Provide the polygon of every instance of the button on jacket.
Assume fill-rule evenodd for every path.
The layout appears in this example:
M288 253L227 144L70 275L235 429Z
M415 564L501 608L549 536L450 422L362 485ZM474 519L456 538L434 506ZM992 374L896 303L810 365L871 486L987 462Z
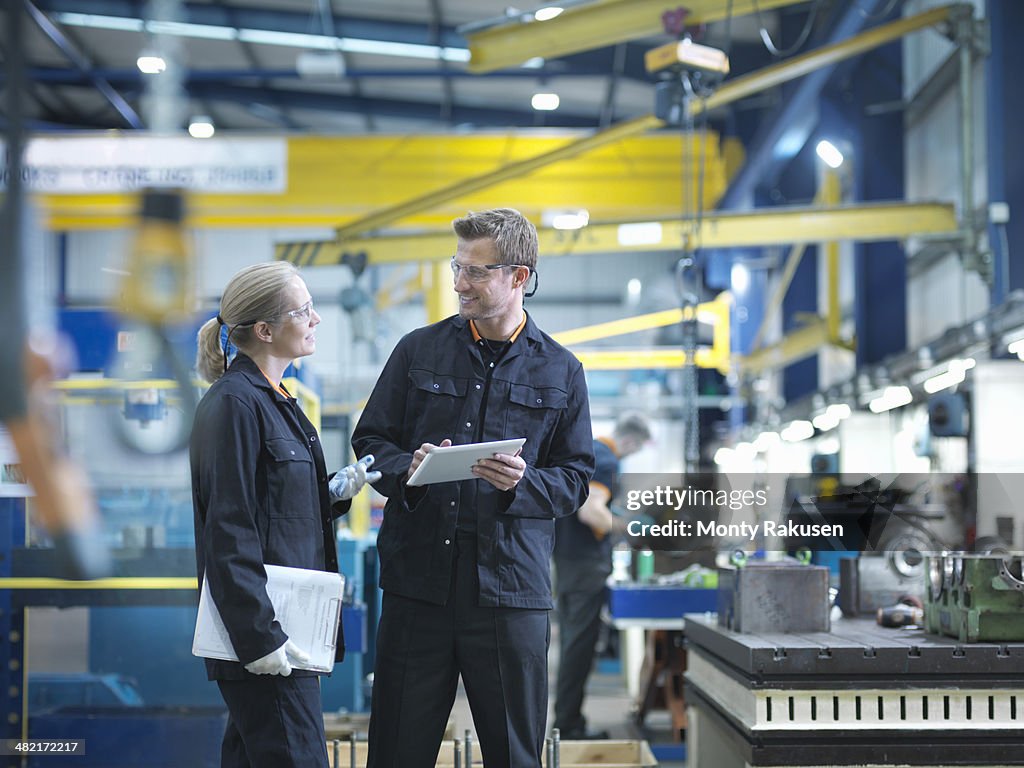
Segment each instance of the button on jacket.
M190 447L197 567L200 580L205 576L240 663L206 659L208 679L242 679L252 677L242 666L279 648L286 640L266 593L264 563L333 572L339 571L332 520L349 509L348 501L330 505L326 467L319 436L294 399L277 393L251 358L239 353L227 372L211 386L197 408ZM339 631L337 660L343 658L344 644ZM297 669L293 674L315 674Z
M581 364L574 356L544 333L527 317L525 328L493 367L484 360L467 321L457 316L409 333L396 346L377 383L352 437L357 456L373 454L382 478L374 486L388 498L378 539L382 589L407 597L443 605L449 593L457 522L461 514L475 516L480 606L551 609L550 563L556 518L574 513L587 497L594 461L587 389ZM412 487L404 485L413 452L425 442L438 444L447 437L455 444L526 437L521 455L528 467L515 489L505 492L480 479Z

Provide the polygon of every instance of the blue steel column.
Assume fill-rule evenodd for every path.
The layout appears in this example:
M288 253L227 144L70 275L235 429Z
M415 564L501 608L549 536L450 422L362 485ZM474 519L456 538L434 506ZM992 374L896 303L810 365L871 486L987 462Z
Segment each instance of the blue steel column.
M860 201L899 200L904 198L903 112L899 110L873 116L864 116L864 107L873 104L899 103L902 97L902 44L898 42L881 48L864 62L850 83L851 98L844 110L854 148L854 199ZM902 246L893 242L859 244L855 245L855 294L856 362L858 367L877 362L889 355L906 350L907 341L907 280L906 255Z
M791 282L782 304L782 336L801 328L801 315L819 316L818 297L818 246L808 246ZM777 190L786 201L793 202L812 200L817 191L818 167L814 141L807 143L804 148L790 164L785 175L781 178ZM782 382L782 392L786 401L790 402L818 389L818 358L816 354L787 366L783 371Z
M21 738L23 734L23 708L26 692L24 688L24 608L16 605L10 590L0 590L0 646L3 650L0 677L0 689L4 704L3 711L2 738ZM13 549L24 546L26 532L25 525L25 500L18 498L0 498L0 577L12 577ZM21 758L5 757L0 759L4 768L18 768Z
M989 224L989 237L994 256L994 277L991 290L991 302L993 306L1002 302L1009 291L1024 288L1024 147L1019 140L1024 111L1024 89L1020 88L1019 77L1024 70L1024 47L1020 43L1019 36L1024 27L1024 4L1017 0L989 0L987 5L990 28L991 51L985 66L986 98L988 201L1009 203L1010 220L1003 228Z

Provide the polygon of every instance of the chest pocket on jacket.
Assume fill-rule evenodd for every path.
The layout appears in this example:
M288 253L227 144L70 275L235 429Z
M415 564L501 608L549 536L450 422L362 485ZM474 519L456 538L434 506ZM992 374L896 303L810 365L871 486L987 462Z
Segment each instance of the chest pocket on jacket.
M546 444L550 432L561 413L567 406L567 392L555 387L538 387L520 384L510 384L508 416L506 422L506 434L509 438L526 436L528 439L523 451L524 458L530 454L535 457L542 441Z
M416 438L437 442L446 437L451 437L460 420L468 384L467 380L434 373L426 370L411 370L409 376L412 386L410 393L411 400L407 412L408 417L416 420Z
M266 450L270 458L267 469L267 476L269 497L268 504L268 514L272 517L287 517L314 518L318 517L318 501L314 502L314 495L317 490L315 483L315 472L311 455L305 445L297 440L286 438L271 438L265 441Z

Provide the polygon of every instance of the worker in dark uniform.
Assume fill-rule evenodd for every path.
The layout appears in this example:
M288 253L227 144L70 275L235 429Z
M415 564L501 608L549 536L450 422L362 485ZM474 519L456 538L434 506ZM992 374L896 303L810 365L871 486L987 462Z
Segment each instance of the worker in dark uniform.
M611 437L594 440L596 466L588 497L576 515L557 520L554 557L559 628L559 666L557 675L554 725L564 739L600 739L609 737L608 731L589 731L582 710L586 683L594 664L596 647L601 627L601 610L606 600L606 580L612 569L611 557L613 534L624 530L624 522L612 514L610 507L619 490L620 460L638 451L650 440L651 434L647 420L638 412L621 415Z
M200 329L197 369L202 378L214 382L197 408L190 450L198 576L206 580L239 661L205 660L208 678L216 681L229 711L221 758L222 768L324 768L328 766L318 673L294 668L308 660L308 649L297 647L283 632L267 594L265 564L338 572L333 519L348 510L349 501L367 480L366 463L351 465L329 478L317 431L281 383L284 371L295 359L315 352L315 330L320 321L306 286L293 266L284 261L249 266L234 276L222 295L219 314ZM338 637L337 661L344 656L344 641ZM239 350L229 366L229 347Z
M460 314L408 334L399 343L384 368L353 434L356 455L373 454L383 477L374 487L388 497L378 541L384 598L377 640L367 768L425 768L434 766L461 674L486 768L537 768L541 763L547 711L547 660L552 602L549 566L556 518L571 514L585 501L593 463L588 397L583 370L576 358L539 329L523 308L524 290L534 275L538 249L536 229L517 210L499 209L466 215L453 223L458 242L452 264ZM526 437L519 455L498 454L475 465L476 479L410 488L405 481L435 446Z

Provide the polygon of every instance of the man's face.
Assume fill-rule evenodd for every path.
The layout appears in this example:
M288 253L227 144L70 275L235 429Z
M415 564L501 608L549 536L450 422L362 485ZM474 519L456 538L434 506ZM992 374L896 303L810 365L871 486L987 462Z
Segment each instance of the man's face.
M459 297L459 311L461 317L478 321L485 320L518 319L522 307L521 284L517 287L518 276L525 268L507 268L488 270L468 270L464 267L481 267L500 263L495 242L489 238L467 241L459 239L454 261L459 269L454 281L454 288ZM469 272L481 272L482 280L471 279Z

